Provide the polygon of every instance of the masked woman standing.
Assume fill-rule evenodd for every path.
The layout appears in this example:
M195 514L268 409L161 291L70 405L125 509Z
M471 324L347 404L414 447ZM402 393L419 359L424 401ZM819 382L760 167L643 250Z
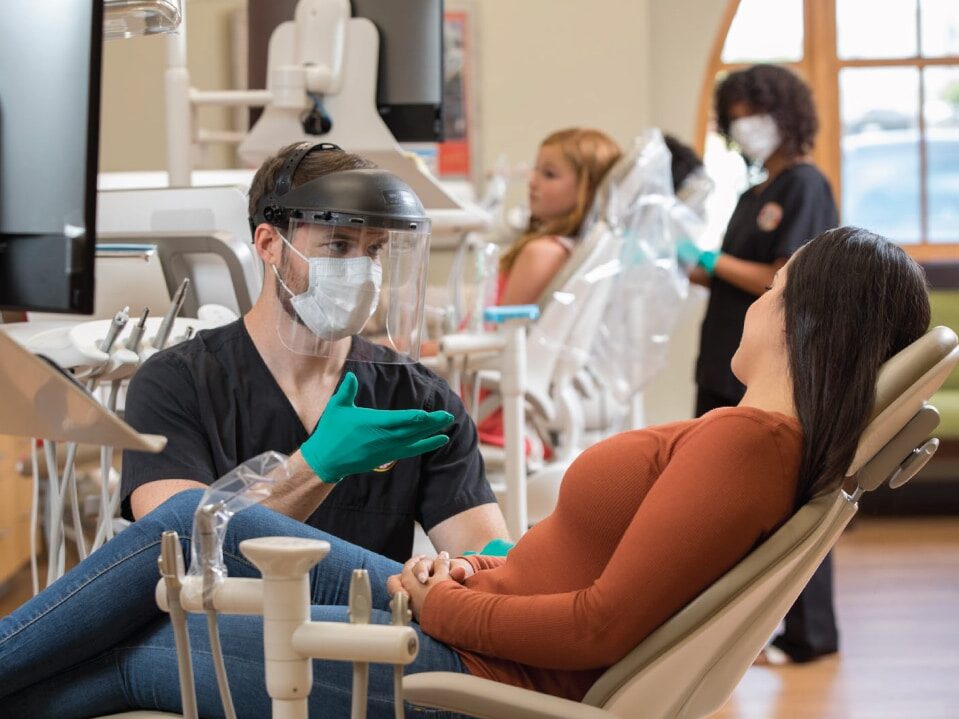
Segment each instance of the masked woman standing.
M739 404L745 388L730 371L730 361L740 342L747 308L771 286L773 276L795 251L818 234L838 224L837 210L828 180L809 158L819 126L810 88L792 72L779 66L759 65L729 74L715 91L714 109L719 131L739 148L751 168L765 175L763 180L742 194L728 224L720 251L702 251L690 242L679 247L680 259L695 266L690 279L710 288L710 298L701 331L700 351L696 371L697 394L696 417L714 409ZM785 632L776 638L766 655L783 660L808 661L838 650L838 636L832 603L832 568L829 556L788 615Z

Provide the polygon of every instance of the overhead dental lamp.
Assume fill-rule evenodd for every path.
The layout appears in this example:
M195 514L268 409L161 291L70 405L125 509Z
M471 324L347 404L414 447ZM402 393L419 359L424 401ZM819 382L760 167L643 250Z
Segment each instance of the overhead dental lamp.
M120 39L173 32L179 27L182 17L181 0L103 0L103 35L105 39Z

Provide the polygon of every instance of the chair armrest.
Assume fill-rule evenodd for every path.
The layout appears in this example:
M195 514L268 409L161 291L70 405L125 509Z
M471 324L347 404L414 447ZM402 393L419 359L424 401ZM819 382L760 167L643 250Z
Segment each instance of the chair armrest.
M450 672L429 672L406 675L403 680L403 692L405 700L417 705L455 712L473 716L479 719L615 719L614 715L595 707L478 677Z
M532 304L524 305L509 305L491 306L484 309L484 320L491 323L502 324L511 320L519 320L534 321L538 319L540 315L540 310L538 305Z

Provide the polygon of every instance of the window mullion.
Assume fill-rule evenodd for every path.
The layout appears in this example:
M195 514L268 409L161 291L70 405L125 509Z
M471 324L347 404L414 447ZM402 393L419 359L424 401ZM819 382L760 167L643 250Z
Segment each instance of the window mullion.
M925 112L925 71L921 64L917 69L919 76L918 92L919 90L918 109L919 159L920 229L920 244L926 244L930 242L928 207L929 203L928 192L928 166ZM922 3L917 0L916 5L917 19L916 23L917 43L917 54L921 59L924 54L922 43L922 14L921 7Z
M836 9L835 0L804 0L805 45L804 62L808 70L807 79L814 93L820 122L819 134L813 155L817 164L830 181L836 196L837 205L841 206L841 139L838 72L839 66L836 45Z

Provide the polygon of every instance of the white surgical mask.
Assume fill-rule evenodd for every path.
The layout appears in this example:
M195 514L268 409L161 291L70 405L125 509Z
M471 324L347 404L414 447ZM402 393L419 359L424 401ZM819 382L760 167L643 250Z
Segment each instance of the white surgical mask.
M313 333L324 340L334 341L357 334L361 331L377 308L382 280L382 267L368 257L342 258L319 257L307 258L283 238L293 252L309 263L309 281L307 290L300 294L294 294L280 277L276 267L272 266L275 274L284 288L291 296L291 304L298 316Z
M730 122L729 131L730 137L741 149L743 153L752 164L763 165L782 143L782 139L775 121L769 114L758 114L740 118Z

